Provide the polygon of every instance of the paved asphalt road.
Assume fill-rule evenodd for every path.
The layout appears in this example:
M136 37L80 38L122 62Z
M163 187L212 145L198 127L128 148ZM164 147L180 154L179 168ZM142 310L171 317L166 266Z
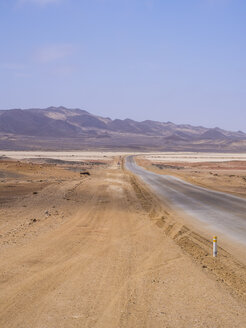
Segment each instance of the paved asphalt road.
M225 193L213 191L208 189L193 185L175 177L166 175L160 175L146 170L135 163L133 156L126 157L125 167L138 176L156 192L160 198L163 198L170 201L174 206L183 210L188 214L197 219L210 225L216 231L236 240L246 246L246 199L233 196Z

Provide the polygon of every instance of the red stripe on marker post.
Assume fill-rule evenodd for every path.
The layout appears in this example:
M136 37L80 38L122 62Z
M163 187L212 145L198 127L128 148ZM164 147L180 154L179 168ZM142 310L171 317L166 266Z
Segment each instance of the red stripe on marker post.
M213 239L213 257L217 257L217 236L214 236Z

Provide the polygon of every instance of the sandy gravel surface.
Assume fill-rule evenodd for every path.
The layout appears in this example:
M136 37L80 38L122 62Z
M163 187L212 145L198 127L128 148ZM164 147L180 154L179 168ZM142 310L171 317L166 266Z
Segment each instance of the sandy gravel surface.
M163 327L173 328L198 327L229 328L246 326L245 301L236 291L233 284L225 284L229 272L225 276L225 283L221 277L221 272L224 265L223 259L214 262L210 254L203 254L202 239L196 244L183 233L184 226L166 224L171 220L171 215L135 180L114 163L110 168L92 170L90 177L80 179L78 173L51 166L35 166L31 169L28 164L14 171L22 176L11 178L20 183L21 193L13 187L12 196L2 202L1 208L0 299L0 327L10 328L99 327L111 328L120 327ZM236 267L228 254L223 254L226 264L231 263L230 271L235 271L234 280L244 282L241 275L245 267ZM28 180L34 180L35 175L36 181L44 179L39 188L29 186L27 190L22 186L28 185ZM1 170L10 174L11 168ZM199 265L203 258L207 265Z
M127 155L129 153L121 152L107 152L101 151L103 152L97 151L99 152L73 151L0 151L0 157L5 156L9 158L20 160L25 159L34 159L45 158L63 160L68 161L72 161L95 160L110 160L113 158L111 157Z
M246 154L244 153L208 153L188 152L163 152L159 153L150 153L142 156L146 159L151 161L166 162L184 162L188 163L207 162L212 162L235 161L241 161L246 160Z
M93 159L94 160L106 160L116 156L122 156L129 155L129 152L121 152L99 151L9 151L0 151L0 157L4 156L18 160L30 158L49 158L72 161L87 160ZM148 153L142 153L142 158L152 161L163 162L185 162L189 163L204 162L213 162L234 161L232 160L241 161L246 160L246 154L224 153L214 153L180 152L172 152ZM137 152L133 152L130 154L136 155L141 153Z

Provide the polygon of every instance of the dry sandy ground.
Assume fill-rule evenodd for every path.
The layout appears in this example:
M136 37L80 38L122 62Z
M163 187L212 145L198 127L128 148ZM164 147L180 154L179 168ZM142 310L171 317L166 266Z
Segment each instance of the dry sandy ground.
M129 155L129 152L125 152L95 151L16 151L0 150L0 157L4 156L7 157L19 160L31 158L35 159L44 158L50 158L62 160L72 161L95 160L110 160L112 157ZM137 152L131 152L132 155L141 155L146 159L152 162L184 162L188 163L205 162L211 162L236 161L246 161L246 154L244 153L234 154L236 153L214 153L180 152L169 152L153 153L147 152L143 153Z
M212 162L236 161L245 161L246 159L246 154L244 153L218 153L212 152L214 153L198 152L162 152L158 153L147 153L142 155L145 159L149 160L152 162L179 162L191 163Z
M0 157L6 157L19 160L28 159L32 159L49 158L68 161L75 161L94 160L98 160L111 161L112 157L119 156L123 156L129 154L125 152L121 152L91 151L4 151L0 150Z
M216 260L211 257L211 244L206 240L175 221L175 216L160 205L157 199L153 196L133 177L116 164L117 160L109 167L99 167L91 170L91 177L82 177L74 170L68 170L62 166L7 162L1 162L1 198L0 221L1 238L0 269L0 327L9 328L100 327L108 328L125 327L165 327L174 328L198 327L209 328L246 327L246 299L245 266L233 259L229 254L222 250Z

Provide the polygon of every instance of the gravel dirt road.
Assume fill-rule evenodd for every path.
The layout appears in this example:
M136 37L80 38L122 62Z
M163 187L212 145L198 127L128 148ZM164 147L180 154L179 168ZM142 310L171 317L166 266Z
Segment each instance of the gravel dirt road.
M200 265L178 245L177 239L173 238L161 225L163 214L168 215L155 198L151 198L133 178L121 168L115 165L106 169L96 169L89 177L82 180L74 176L67 176L60 171L61 177L53 180L36 194L28 193L2 205L0 225L2 236L0 259L0 327L9 328L66 328L83 327L118 328L122 327L133 328L165 328L208 327L219 328L246 328L245 301L208 271L209 263L215 265L211 256L206 254L206 268ZM38 219L29 224L28 213ZM175 232L181 235L184 227Z

